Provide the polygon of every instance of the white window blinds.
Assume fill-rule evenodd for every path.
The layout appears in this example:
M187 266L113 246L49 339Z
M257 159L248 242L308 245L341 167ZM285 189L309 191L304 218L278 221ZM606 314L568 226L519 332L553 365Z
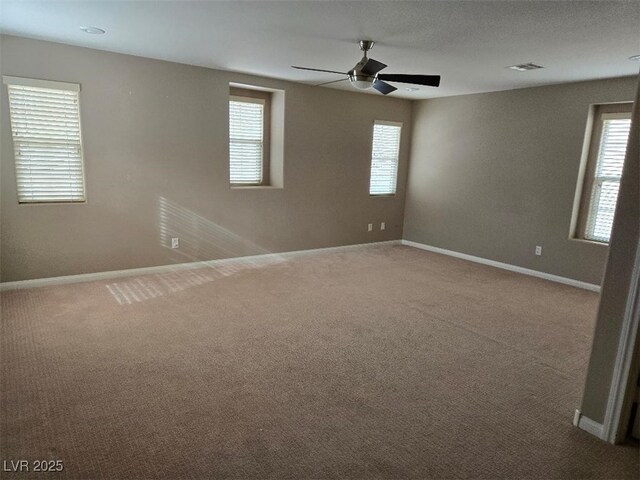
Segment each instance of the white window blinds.
M10 77L4 77L4 81L7 85L15 159L18 201L24 203L84 202L85 195L79 102L79 85Z
M598 152L593 184L592 194L586 226L585 237L590 240L608 242L610 237L618 194L631 122L630 118L615 118L617 115L603 115L602 132Z
M262 183L263 175L263 146L264 102L258 99L239 100L237 96L232 98L229 103L230 167L230 184L258 185Z
M397 173L401 128L402 124L397 123L377 121L374 123L370 183L370 187L369 191L370 195L392 195L396 193Z

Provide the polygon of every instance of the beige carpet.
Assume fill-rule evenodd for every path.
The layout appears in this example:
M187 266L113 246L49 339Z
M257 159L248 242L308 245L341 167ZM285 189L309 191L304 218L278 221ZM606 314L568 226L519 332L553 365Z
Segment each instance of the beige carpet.
M638 478L638 450L630 447L613 447L570 425L580 400L597 302L597 294L401 246L384 246L308 255L269 264L236 261L216 268L2 293L2 401L1 460L61 459L65 472L41 478L123 479L146 478L342 479L347 478L504 478L574 479ZM2 474L7 478L30 478L31 474Z

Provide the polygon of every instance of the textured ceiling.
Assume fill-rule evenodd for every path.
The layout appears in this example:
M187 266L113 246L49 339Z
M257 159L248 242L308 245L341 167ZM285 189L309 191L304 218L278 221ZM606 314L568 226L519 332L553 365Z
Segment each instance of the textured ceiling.
M389 65L384 73L442 74L441 88L421 87L417 92L407 92L404 84L396 84L400 89L392 95L408 98L426 98L502 90L557 83L638 74L640 63L628 60L628 56L640 54L640 2L604 1L450 1L446 2L346 1L299 1L271 2L94 1L78 2L1 0L0 25L4 33L159 59L309 83L317 83L339 79L336 75L293 70L291 64L343 71L352 67L362 57L357 45L358 39L371 39L377 42L370 56ZM534 61L546 68L522 73L504 69L509 65ZM78 28L87 25L100 27L108 31L104 36L88 35ZM351 88L346 81L325 88Z

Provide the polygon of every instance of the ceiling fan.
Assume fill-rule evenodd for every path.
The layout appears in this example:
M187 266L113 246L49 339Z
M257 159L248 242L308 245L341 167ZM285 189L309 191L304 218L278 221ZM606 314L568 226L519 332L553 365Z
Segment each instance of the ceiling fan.
M373 46L375 42L368 40L363 40L359 42L360 48L364 53L363 57L349 72L344 72L296 66L291 67L296 69L347 75L347 78L323 83L316 86L329 84L349 80L353 87L364 90L372 88L385 95L386 95L398 89L384 81L386 81L438 87L440 83L440 75L434 75L390 74L381 74L380 71L387 67L387 65L367 57L367 53Z

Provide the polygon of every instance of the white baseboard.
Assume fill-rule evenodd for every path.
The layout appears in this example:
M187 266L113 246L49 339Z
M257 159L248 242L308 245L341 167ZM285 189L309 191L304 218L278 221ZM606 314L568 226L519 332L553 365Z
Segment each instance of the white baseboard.
M337 252L360 248L387 245L397 245L402 244L400 240L387 241L303 250L278 253L270 253L250 256L236 257L222 259L147 267L64 276L0 283L0 291L33 288L117 278L185 270L191 270L206 267L212 267L232 263L266 262L282 260L293 257L321 253Z
M560 283L595 292L600 292L600 286L593 284L551 274L491 260L441 248L402 239L401 243L404 245L458 258L502 269L519 273L536 277L555 282Z
M335 252L358 248L386 245L396 245L400 244L499 268L581 288L599 293L600 287L596 285L529 269L440 248L407 240L392 240L390 241L376 242L315 249L263 254L258 255L203 261L147 267L55 277L0 283L0 291L40 287L100 280L184 270L189 270L233 262L269 261L322 252Z
M602 424L596 422L589 418L584 416L579 410L576 410L574 416L573 425L593 435L602 440L605 440L604 435L604 429Z

